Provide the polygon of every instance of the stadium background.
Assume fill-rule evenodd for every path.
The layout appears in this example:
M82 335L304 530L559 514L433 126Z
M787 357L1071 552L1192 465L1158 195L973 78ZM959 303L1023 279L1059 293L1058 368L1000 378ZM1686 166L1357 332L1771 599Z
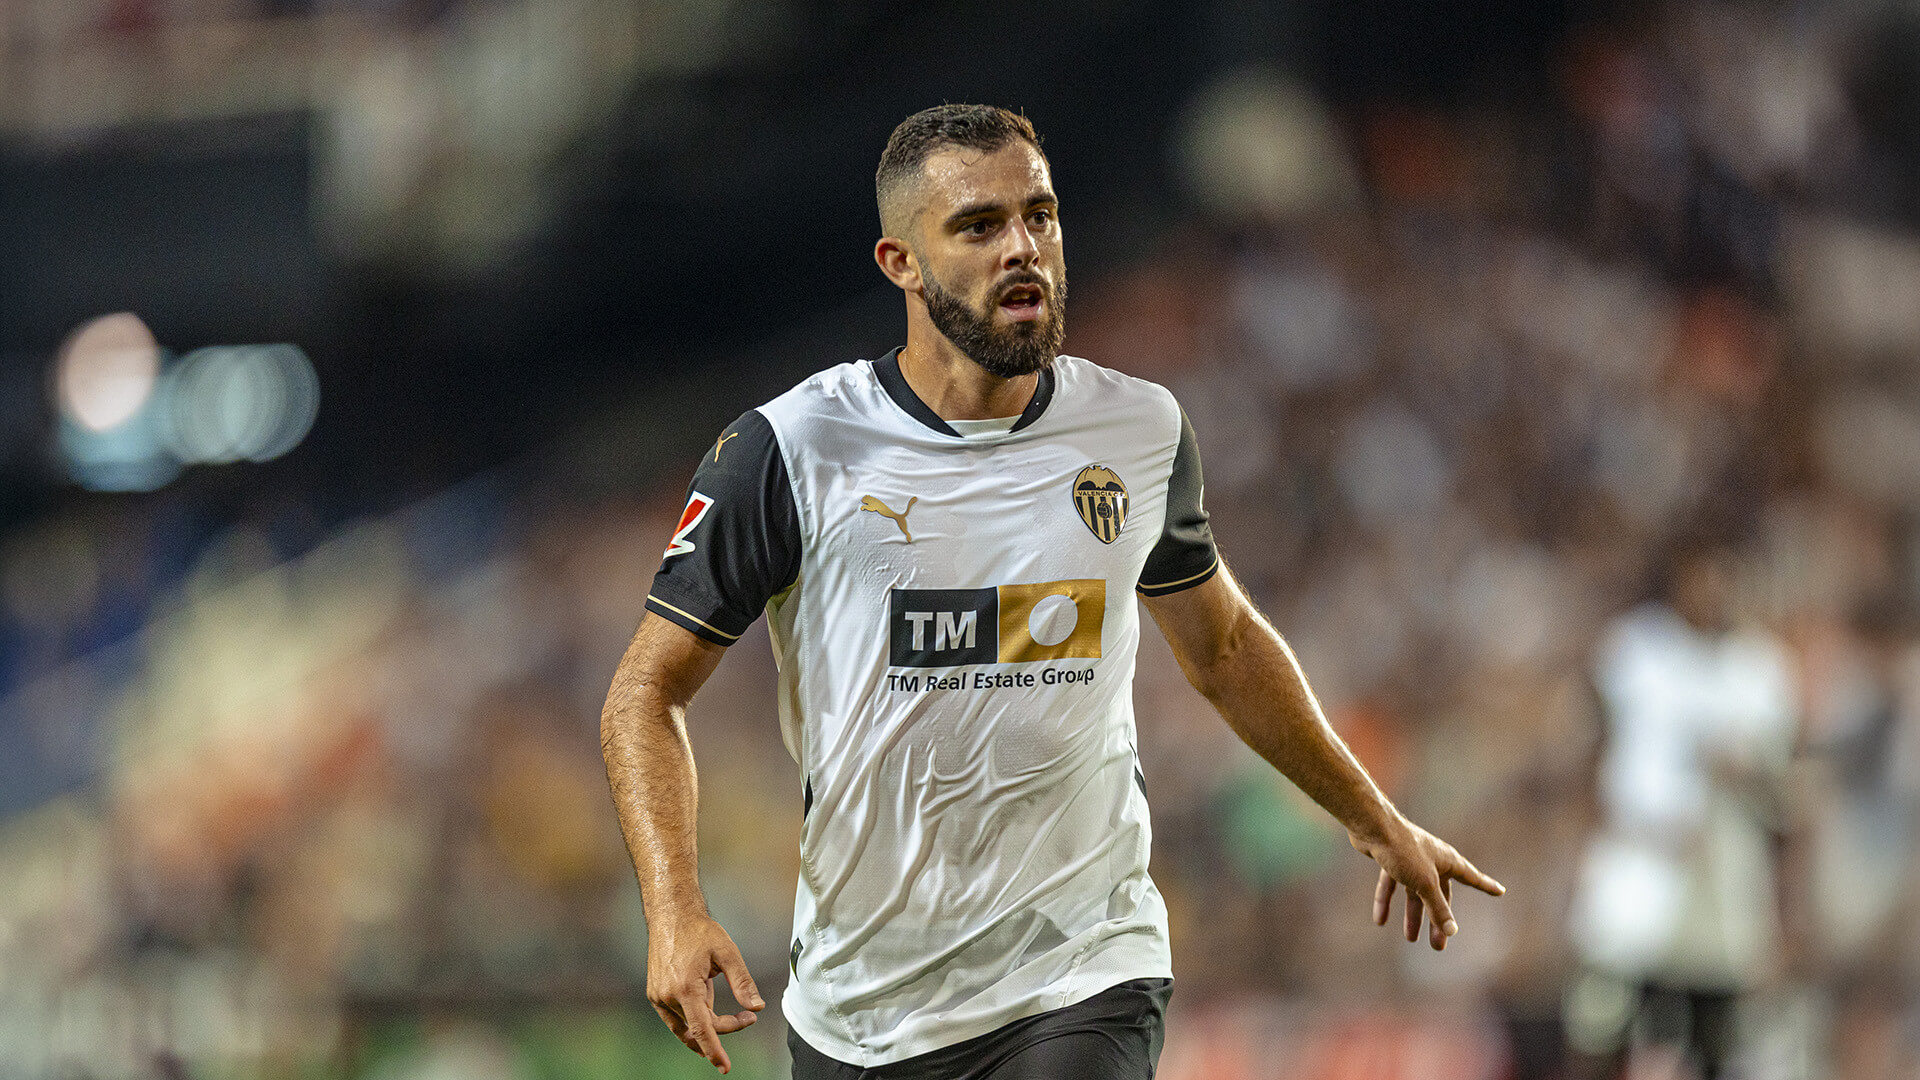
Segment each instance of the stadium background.
M1742 605L1792 646L1803 712L1780 848L1787 937L1745 1015L1741 1051L1751 1077L1912 1077L1920 1066L1912 844L1920 795L1920 532L1920 16L1909 3L1297 3L836 4L795 0L9 0L0 6L0 1061L17 1077L672 1077L706 1075L646 1007L639 899L605 791L595 720L696 456L725 421L813 370L899 342L899 300L871 268L871 170L891 125L927 103L980 100L1025 109L1055 160L1074 283L1068 350L1172 386L1196 422L1221 546L1300 652L1338 727L1397 800L1510 886L1506 900L1459 899L1463 937L1438 957L1367 923L1371 873L1328 820L1238 746L1148 634L1136 697L1179 980L1162 1074L1171 1080L1561 1077L1589 1050L1575 953L1566 909L1594 805L1593 645L1608 621L1644 597L1672 536L1705 520L1752 543ZM693 710L705 891L773 1001L784 982L800 792L773 725L770 654L760 628L731 652ZM785 1076L778 1008L729 1043L739 1077Z

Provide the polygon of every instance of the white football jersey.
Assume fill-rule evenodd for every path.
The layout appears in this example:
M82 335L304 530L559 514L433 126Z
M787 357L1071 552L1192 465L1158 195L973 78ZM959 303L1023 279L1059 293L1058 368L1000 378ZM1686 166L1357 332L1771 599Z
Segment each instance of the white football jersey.
M1042 372L1033 401L1010 431L962 437L918 399L900 373L896 351L879 361L843 364L815 376L732 424L704 459L648 600L648 609L712 641L729 644L765 609L778 663L782 738L800 767L804 821L785 1017L802 1039L829 1056L863 1068L897 1062L1084 999L1125 980L1172 976L1165 907L1148 873L1150 827L1130 696L1140 622L1133 594L1163 595L1205 582L1217 569L1192 429L1166 389L1065 355Z

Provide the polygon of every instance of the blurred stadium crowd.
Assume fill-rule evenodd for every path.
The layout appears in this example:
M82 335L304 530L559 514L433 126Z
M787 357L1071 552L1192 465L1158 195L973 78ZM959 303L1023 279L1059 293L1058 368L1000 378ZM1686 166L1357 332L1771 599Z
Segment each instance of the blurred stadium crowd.
M1900 96L1856 89L1875 46L1862 8L1673 2L1592 24L1553 54L1551 95L1452 108L1377 104L1342 112L1269 69L1239 69L1196 94L1173 139L1192 207L1143 251L1076 274L1068 351L1170 385L1194 419L1221 549L1299 653L1336 726L1400 805L1509 885L1506 899L1460 898L1462 934L1443 955L1407 945L1367 921L1372 874L1333 824L1235 741L1148 634L1137 684L1140 746L1157 829L1154 872L1172 916L1178 981L1162 1074L1171 1080L1597 1077L1630 1030L1596 985L1587 943L1615 929L1570 918L1608 730L1594 686L1595 655L1611 622L1653 596L1677 543L1704 532L1742 545L1736 607L1788 646L1798 727L1775 838L1785 935L1753 979L1738 1026L1739 1076L1879 1080L1920 1072L1915 833L1920 818L1920 248L1899 163L1868 132ZM11 1076L538 1077L703 1076L643 1003L645 928L603 777L593 721L680 503L694 448L738 406L738 387L710 378L638 415L712 417L668 457L646 442L636 485L578 484L578 455L536 456L379 515L320 515L293 497L254 496L236 524L167 491L134 502L76 501L15 526L0 553L0 1043ZM706 894L773 1001L783 983L801 796L774 727L771 654L759 629L734 648L692 710ZM732 1043L737 1076L783 1076L782 1027L774 1009ZM802 371L844 356L784 357ZM135 23L159 6L115 3Z

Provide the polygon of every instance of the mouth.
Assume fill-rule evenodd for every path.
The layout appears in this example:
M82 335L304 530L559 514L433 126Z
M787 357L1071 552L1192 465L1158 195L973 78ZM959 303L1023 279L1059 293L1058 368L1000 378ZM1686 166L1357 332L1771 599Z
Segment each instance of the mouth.
M1026 321L1037 319L1041 314L1045 300L1045 291L1042 286L1031 284L1020 284L1011 287L1002 293L999 308L1016 321Z

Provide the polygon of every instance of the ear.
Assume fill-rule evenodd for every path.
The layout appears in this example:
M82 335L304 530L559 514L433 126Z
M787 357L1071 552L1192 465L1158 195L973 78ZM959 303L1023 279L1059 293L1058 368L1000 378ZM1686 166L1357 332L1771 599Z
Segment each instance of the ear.
M896 237L884 237L875 244L874 258L883 274L893 283L905 292L916 293L921 290L921 278L917 258L904 240Z

